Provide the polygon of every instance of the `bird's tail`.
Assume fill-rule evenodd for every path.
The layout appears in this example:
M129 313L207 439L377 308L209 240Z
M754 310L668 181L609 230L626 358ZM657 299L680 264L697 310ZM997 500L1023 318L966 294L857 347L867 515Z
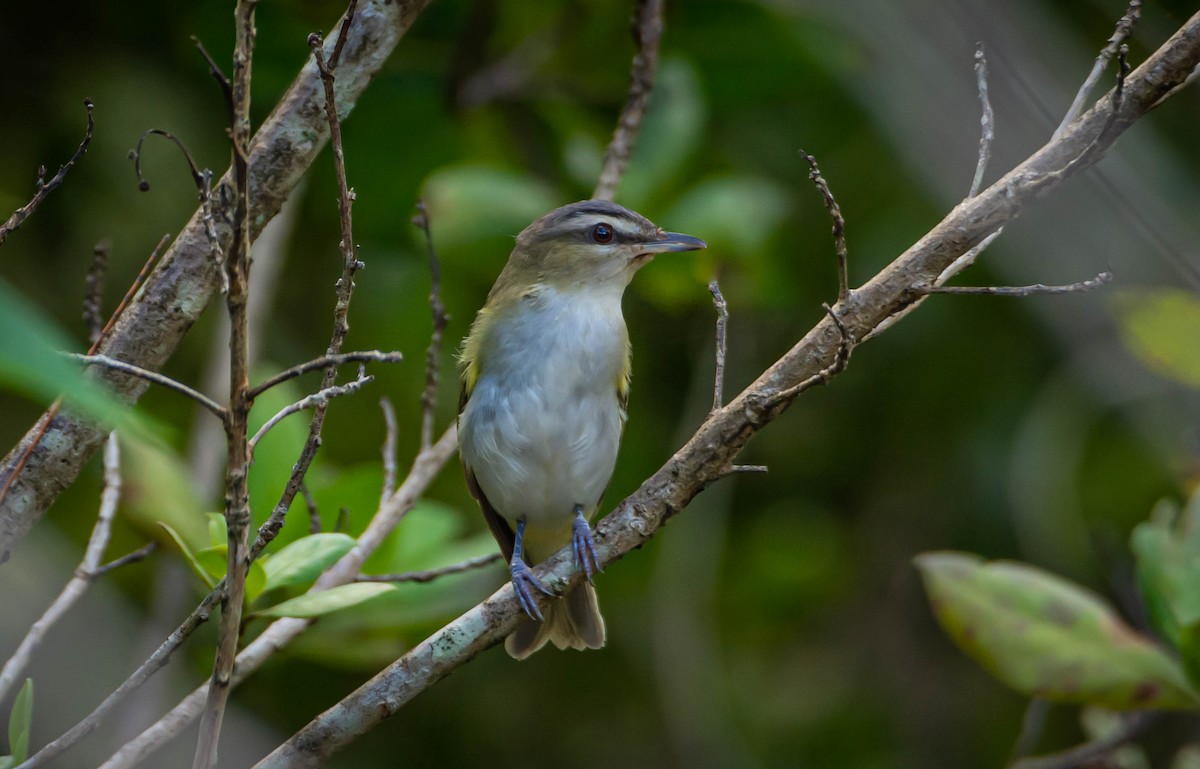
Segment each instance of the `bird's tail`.
M572 648L581 650L587 648L600 649L606 644L606 629L604 620L600 612L595 591L591 584L585 582L561 599L551 602L544 611L545 622L526 618L506 640L505 647L508 654L518 660L523 659L537 651L549 641L560 649Z

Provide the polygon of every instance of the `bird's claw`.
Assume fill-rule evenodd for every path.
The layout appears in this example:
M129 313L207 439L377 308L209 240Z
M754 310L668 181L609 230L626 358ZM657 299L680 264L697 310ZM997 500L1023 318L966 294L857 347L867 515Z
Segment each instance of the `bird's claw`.
M576 563L584 572L586 578L591 584L594 574L602 571L600 564L590 525L585 517L581 506L575 506L576 515L573 525L572 545Z
M510 565L511 581L519 603L526 615L540 622L544 620L532 591L536 591L548 596L554 595L532 572L529 566L522 560L514 558Z

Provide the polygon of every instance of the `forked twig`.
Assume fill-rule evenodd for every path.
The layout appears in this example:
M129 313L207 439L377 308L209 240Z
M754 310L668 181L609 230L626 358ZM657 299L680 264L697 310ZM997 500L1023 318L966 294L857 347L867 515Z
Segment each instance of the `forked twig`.
M87 112L87 124L84 137L73 156L65 163L49 181L45 181L45 166L39 168L35 194L28 203L16 210L0 227L0 244L3 244L9 234L19 228L37 209L49 194L61 185L67 174L75 164L86 152L91 141L94 129L93 109L95 105L90 98L85 98L83 103Z

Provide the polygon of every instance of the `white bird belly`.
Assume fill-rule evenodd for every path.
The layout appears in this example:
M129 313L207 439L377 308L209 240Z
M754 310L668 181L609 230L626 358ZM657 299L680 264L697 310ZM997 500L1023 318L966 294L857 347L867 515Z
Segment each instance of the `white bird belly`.
M627 352L627 338L620 310L620 295L589 301L572 294L551 294L507 318L497 318L478 379L460 417L460 451L481 489L498 513L514 524L521 517L535 527L564 527L573 519L575 505L582 505L587 516L592 515L611 477L615 464L623 420L616 390Z

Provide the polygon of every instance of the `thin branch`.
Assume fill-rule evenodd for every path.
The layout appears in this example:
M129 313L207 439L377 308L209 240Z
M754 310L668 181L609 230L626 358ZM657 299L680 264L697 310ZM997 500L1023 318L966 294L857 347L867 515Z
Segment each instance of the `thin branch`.
M264 392L282 383L316 370L339 366L348 363L365 363L369 362L388 363L400 363L404 356L399 352L384 352L376 350L341 353L327 354L292 367L273 376L250 390L250 399L255 399Z
M967 198L974 197L982 188L983 179L991 156L991 148L994 138L994 114L988 93L987 62L982 42L978 43L975 54L975 68L978 94L981 104L981 133L975 174Z
M81 562L72 578L43 614L30 628L16 650L0 672L0 700L5 700L46 633L83 595L98 574L99 565L109 541L112 523L115 517L120 496L122 483L119 461L119 448L115 432L110 434L105 444L104 459L104 483L98 516Z
M729 315L726 302L720 290L718 282L715 278L709 284L708 289L713 298L714 307L717 313L715 339L715 365L713 399L712 411L716 411L723 406L724 398L723 392L727 342L726 338L727 324Z
M265 422L260 428L249 440L249 449L251 457L260 439L285 418L295 413L325 404L335 398L355 393L368 383L373 381L374 377L366 374L361 366L357 378L352 381L342 385L336 385L322 389L286 406Z
M233 96L232 85L222 69L208 52L198 37L192 36L191 38L200 53L207 63L209 71L221 90L228 112L227 118L229 123L233 123Z
M354 581L361 582L379 582L392 583L405 582L426 583L444 576L461 573L481 568L501 560L502 554L497 552L486 555L468 559L459 563L428 570L376 575L358 575Z
M336 70L342 54L348 35L349 30L354 18L358 0L350 0L347 10L343 16L340 29L333 51L328 60L328 68L331 73Z
M1095 277L1087 280L1065 285L1053 285L1037 284L1021 286L965 287L937 285L914 287L914 292L921 294L987 295L992 296L1025 297L1036 295L1060 295L1090 291L1112 282L1113 273L1105 271Z
M426 369L426 383L422 398L422 425L420 443L422 449L428 448L432 442L439 376L441 347L444 331L448 321L448 317L440 297L440 268L431 233L428 213L424 200L418 200L416 207L418 213L412 218L412 222L423 231L428 250L431 279L431 291L429 299L432 316L432 327L431 340L427 350Z
M227 416L227 409L212 399L187 385L165 375L101 355L85 355L73 353L65 353L68 357L90 366L99 366L140 378L184 395L199 404L222 420Z
M654 84L658 60L658 50L663 27L663 0L638 0L632 20L631 30L637 50L631 66L631 79L626 102L605 154L601 173L592 197L596 199L612 200L634 145L648 99Z
M150 275L152 270L159 262L159 258L171 237L170 233L165 233L156 244L147 258L135 279L131 284L100 333L99 338L89 347L89 354L96 353L107 339L110 333L134 298L145 284Z
M1118 20L1114 32L1096 58L1091 71L1080 88L1058 127L1052 135L1051 141L1061 138L1068 126L1075 122L1083 111L1087 101L1112 57L1117 54L1121 46L1130 36L1141 15L1142 0L1130 0L1125 14Z
M1125 715L1120 727L1107 735L1058 753L1030 757L1021 759L1010 765L1010 769L1073 769L1087 765L1096 759L1103 757L1140 736L1157 720L1160 714L1152 712L1136 712Z
M333 328L325 357L332 360L339 355L349 330L348 312L354 289L354 276L364 265L359 259L353 239L352 222L352 206L355 196L348 184L335 89L335 78L325 61L323 40L319 34L309 34L308 41L323 86L326 121L330 136L337 184L341 239L342 273L336 284ZM321 435L328 405L322 402L315 409L304 446L278 502L260 531L257 539L251 549L251 558L256 557L281 531L288 510L321 444ZM333 387L338 367L332 362L326 366L321 385L322 389Z
M397 446L398 430L395 410L389 399L385 396L380 399L380 406L383 413L385 425L385 437L381 449L383 473L383 479L380 502L381 507L394 492L397 474Z
M155 551L158 545L157 541L150 541L145 545L127 554L95 568L91 573L91 577L94 579L118 568L134 563L142 561Z
M245 583L251 559L248 552L251 517L249 506L248 475L253 448L247 440L247 423L251 402L249 397L248 310L251 235L250 231L249 174L251 131L250 107L252 63L256 33L255 20L256 0L237 0L234 14L236 39L233 56L231 141L233 158L234 236L228 253L223 261L230 332L229 402L226 421L227 455L224 511L227 531L227 577L210 688L203 712L192 769L209 769L216 765L220 734L231 685L245 601Z
M315 498L306 484L302 484L300 488L300 493L305 503L309 516L309 534L316 534L322 532L322 523L320 517L319 510Z
M111 241L103 240L94 247L92 260L85 278L85 291L82 316L88 332L89 345L94 345L99 341L104 325L102 313L103 297L103 290L111 247Z
M74 165L86 152L92 138L94 127L93 111L94 105L90 98L85 98L83 103L87 112L87 124L84 137L73 156L57 172L48 182L44 180L45 166L39 168L35 194L27 204L17 209L0 227L0 244L3 244L9 234L19 228L29 216L33 214L48 195L61 185L67 174Z
M848 278L848 255L845 234L845 222L837 202L828 184L821 173L815 157L801 150L801 154L810 166L810 178L822 197L832 222L832 230L838 262L838 302L843 303L849 296L850 292Z

